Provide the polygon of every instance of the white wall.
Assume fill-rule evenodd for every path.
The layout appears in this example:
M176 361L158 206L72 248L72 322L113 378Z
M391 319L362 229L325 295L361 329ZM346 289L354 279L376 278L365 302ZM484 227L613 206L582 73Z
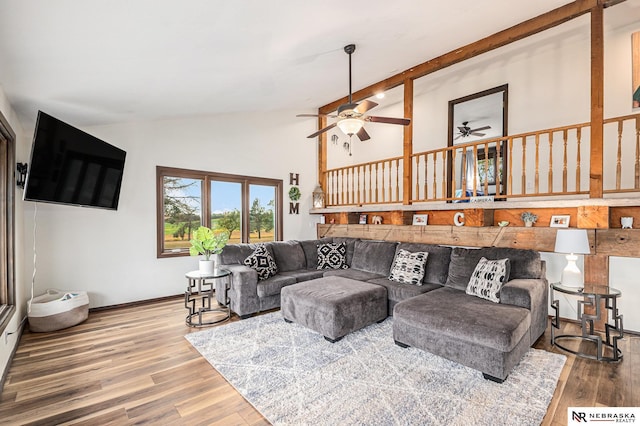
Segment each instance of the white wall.
M19 331L22 321L26 314L26 306L24 302L27 294L26 278L24 274L25 258L23 254L24 248L24 223L23 202L21 201L22 191L16 187L15 220L15 248L16 252L15 265L16 293L15 297L16 303L16 310L8 325L0 337L0 377L3 375L8 367L8 361L10 356L18 342ZM0 111L8 121L10 126L16 134L16 162L27 162L27 140L25 135L13 109L9 103L2 87L0 85Z
M87 128L82 129L127 151L123 183L118 211L113 211L38 203L36 240L37 258L36 295L48 288L88 291L92 308L183 293L186 283L184 273L197 268L197 258L189 257L156 259L156 165L282 179L285 197L283 234L285 239L314 239L317 217L308 214L311 204L311 194L317 182L316 160L316 141L306 140L305 135L313 131L315 123L295 118L295 112L253 113L150 122L143 122ZM289 172L299 173L302 196L299 215L288 215ZM26 255L31 257L33 202L25 202Z

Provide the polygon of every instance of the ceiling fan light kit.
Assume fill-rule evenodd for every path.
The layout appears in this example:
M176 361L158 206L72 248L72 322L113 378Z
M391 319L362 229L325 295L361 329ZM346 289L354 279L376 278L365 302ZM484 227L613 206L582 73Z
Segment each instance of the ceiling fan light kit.
M349 136L357 133L362 128L364 123L361 119L357 118L345 118L338 121L337 126L342 132Z
M337 122L331 124L308 136L308 138L313 138L337 126L342 132L350 137L356 135L362 142L371 138L364 128L364 122L374 122L399 125L410 125L410 119L402 118L395 118L371 116L365 115L366 112L378 105L377 103L367 100L355 104L352 99L351 55L355 52L356 47L355 44L350 44L344 47L344 51L349 55L349 91L348 102L340 106L337 110L337 115L323 114L298 114L297 117L315 117L322 116L326 117L337 118Z

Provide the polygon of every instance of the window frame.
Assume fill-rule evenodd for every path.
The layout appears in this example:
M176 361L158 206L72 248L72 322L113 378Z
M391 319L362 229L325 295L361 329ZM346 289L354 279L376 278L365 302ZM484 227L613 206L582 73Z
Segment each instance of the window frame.
M201 222L203 226L211 227L211 181L237 182L241 184L241 239L243 243L249 241L250 227L250 185L275 186L275 229L274 236L276 241L281 241L283 237L283 180L206 171L160 166L156 166L156 194L157 226L156 230L157 236L157 258L163 258L189 256L189 252L186 248L179 251L165 251L164 246L164 177L175 177L202 180L201 191Z
M0 162L2 169L0 176L0 243L5 254L0 262L0 333L4 333L16 309L15 302L15 177L15 144L16 136L3 114L0 111Z

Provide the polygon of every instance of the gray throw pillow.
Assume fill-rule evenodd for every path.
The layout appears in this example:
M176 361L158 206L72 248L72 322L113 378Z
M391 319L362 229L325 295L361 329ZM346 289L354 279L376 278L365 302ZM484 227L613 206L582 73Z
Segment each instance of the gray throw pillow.
M466 289L466 294L476 296L496 303L500 302L499 296L501 288L509 280L510 262L508 258L497 260L488 260L482 257L476 266Z
M333 243L319 244L317 247L318 262L317 263L317 269L347 269L348 267L346 260L347 250L346 243Z
M256 270L259 280L265 280L277 274L278 269L276 264L265 245L261 244L255 248L252 254L247 257L244 261L244 264L249 267Z
M418 252L412 253L403 249L399 249L396 254L388 279L396 282L421 286L425 271L425 265L427 260L428 254L427 252Z

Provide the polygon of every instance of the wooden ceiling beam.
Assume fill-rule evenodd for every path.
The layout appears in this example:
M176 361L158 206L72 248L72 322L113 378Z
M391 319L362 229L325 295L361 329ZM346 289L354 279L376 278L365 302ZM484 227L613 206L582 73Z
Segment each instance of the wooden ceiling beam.
M484 38L425 62L353 93L353 101L357 102L379 93L401 85L406 79L416 79L471 58L533 35L564 23L589 12L598 5L605 7L612 6L626 0L577 0ZM348 97L344 97L319 108L319 113L330 113L336 110L341 105L348 102Z

